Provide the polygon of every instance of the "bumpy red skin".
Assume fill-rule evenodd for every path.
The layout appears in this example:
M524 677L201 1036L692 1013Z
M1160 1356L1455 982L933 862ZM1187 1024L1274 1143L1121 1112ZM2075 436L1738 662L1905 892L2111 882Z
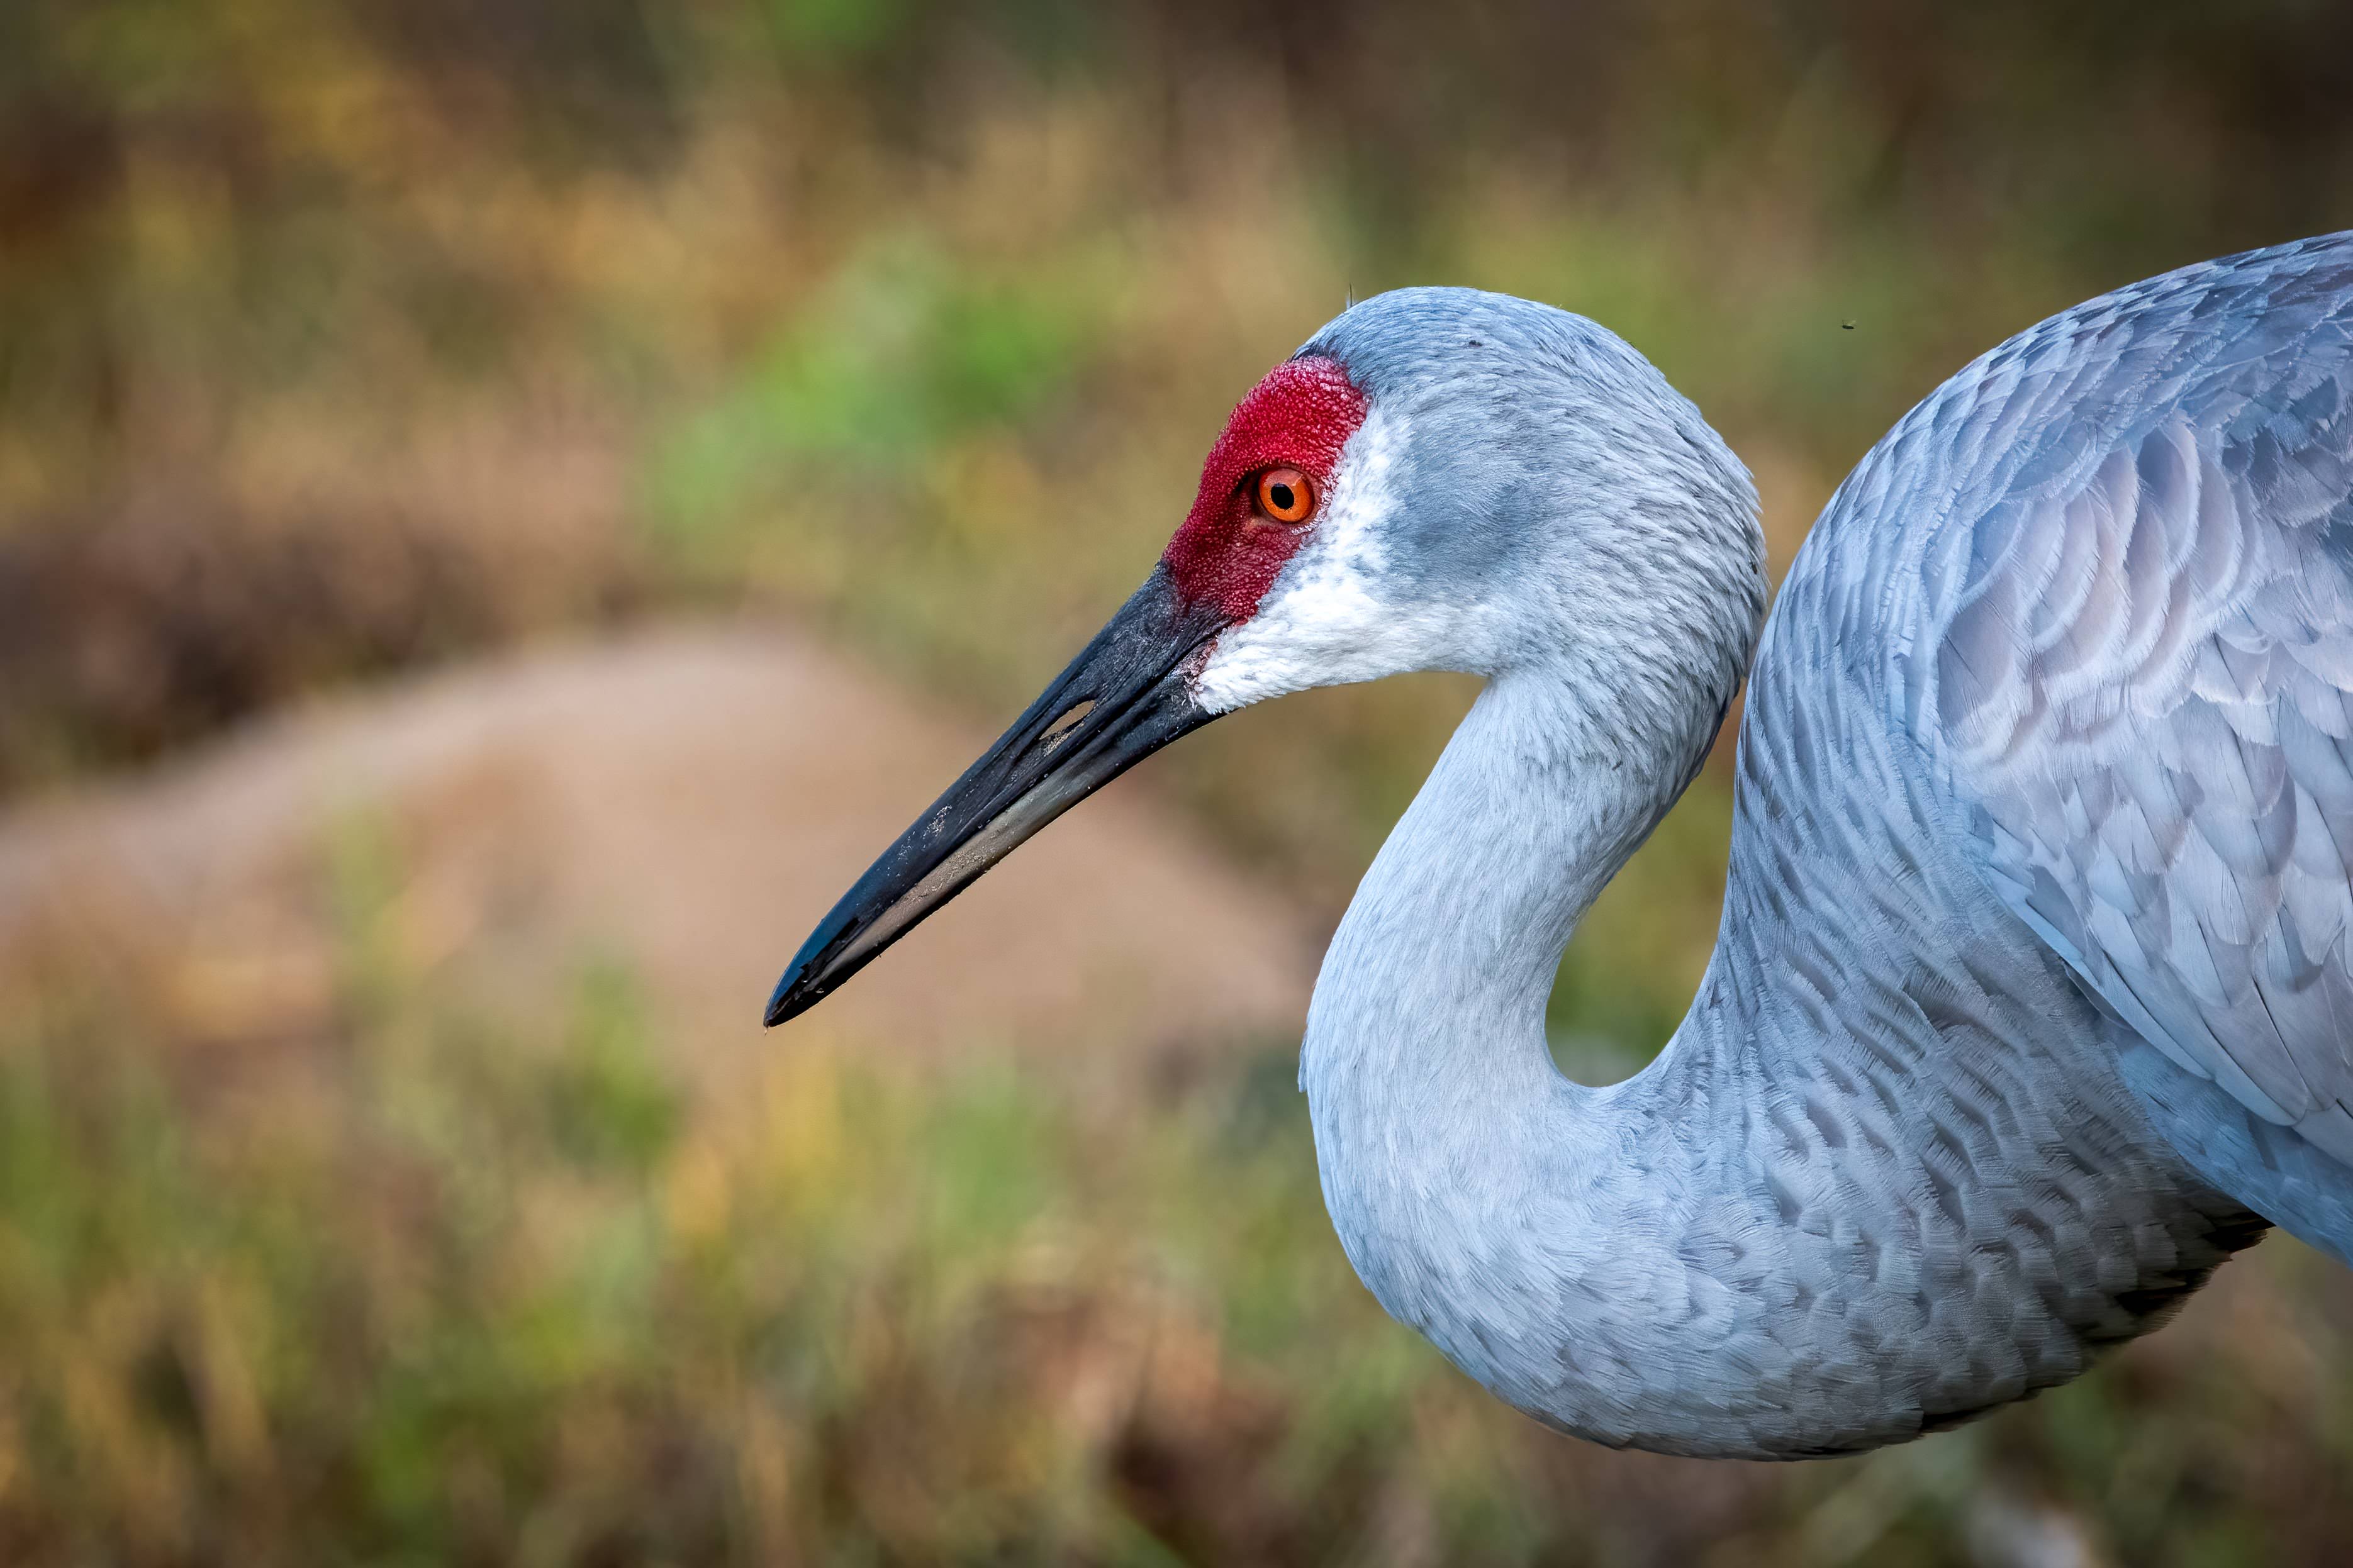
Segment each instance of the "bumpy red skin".
M1188 602L1213 602L1233 625L1250 618L1284 563L1303 542L1313 524L1287 525L1258 515L1250 479L1268 467L1293 467L1310 476L1321 505L1345 444L1366 419L1366 400L1335 360L1311 355L1278 364L1237 406L1207 458L1196 502L1162 557L1171 577Z

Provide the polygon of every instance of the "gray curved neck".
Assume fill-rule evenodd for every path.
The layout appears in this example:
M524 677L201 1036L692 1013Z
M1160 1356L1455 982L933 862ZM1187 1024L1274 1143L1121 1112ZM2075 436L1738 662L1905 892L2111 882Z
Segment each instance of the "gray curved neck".
M1363 880L1329 948L1309 1014L1302 1062L1327 1205L1356 1270L1392 1315L1426 1334L1462 1367L1511 1402L1588 1436L1627 1442L1604 1411L1562 1410L1559 1359L1572 1342L1621 1359L1638 1323L1615 1321L1627 1281L1650 1285L1674 1271L1675 1228L1655 1223L1680 1206L1695 1176L1667 1086L1706 1052L1688 1023L1657 1065L1625 1083L1596 1090L1567 1081L1553 1065L1543 1021L1560 957L1577 921L1681 790L1684 760L1630 758L1582 721L1570 686L1525 673L1498 678L1485 689Z
M1697 750L1688 738L1630 747L1623 721L1603 733L1580 716L1624 709L1580 692L1563 672L1499 677L1484 690L1362 884L1332 943L1310 1011L1302 1061L1327 1206L1356 1270L1386 1308L1511 1404L1577 1435L1671 1452L1788 1458L1905 1437L2079 1373L2097 1344L2140 1331L2242 1243L2244 1214L2203 1187L2164 1149L2114 1068L2105 1024L1966 872L1939 858L1906 812L1904 767L1882 733L1838 732L1836 777L1810 778L1778 795L1767 776L1785 734L1813 744L1839 721L1836 704L1819 704L1810 730L1769 716L1761 737L1765 771L1744 756L1741 813L1719 946L1683 1026L1651 1067L1619 1085L1579 1087L1552 1066L1542 1020L1559 957L1577 920L1679 792ZM1746 746L1760 747L1760 699L1753 690Z
M1365 1110L1446 1103L1468 1088L1516 1105L1564 1085L1550 1059L1543 1019L1562 953L1577 921L1680 792L1680 768L1625 756L1582 722L1564 684L1536 675L1498 677L1484 689L1360 885L1329 947L1308 1020L1302 1084L1321 1100Z

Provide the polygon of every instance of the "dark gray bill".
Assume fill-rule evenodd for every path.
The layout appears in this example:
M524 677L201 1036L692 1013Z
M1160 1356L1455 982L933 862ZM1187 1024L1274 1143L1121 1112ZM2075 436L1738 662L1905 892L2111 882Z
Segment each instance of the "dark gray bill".
M1035 702L869 869L818 926L787 968L766 1005L765 1023L774 1026L806 1011L1062 812L1150 753L1215 718L1192 699L1184 669L1188 658L1225 626L1215 606L1186 605L1163 567L1156 567L1149 579Z

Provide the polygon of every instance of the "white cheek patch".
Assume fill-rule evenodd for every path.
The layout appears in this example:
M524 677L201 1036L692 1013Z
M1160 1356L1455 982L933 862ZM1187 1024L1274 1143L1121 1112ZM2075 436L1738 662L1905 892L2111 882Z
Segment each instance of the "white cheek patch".
M1278 695L1318 686L1362 681L1432 665L1440 629L1432 616L1406 612L1378 592L1389 562L1383 537L1399 501L1393 483L1395 460L1404 443L1401 424L1376 405L1345 447L1309 539L1283 568L1251 619L1220 634L1193 679L1193 697L1210 712L1226 712Z

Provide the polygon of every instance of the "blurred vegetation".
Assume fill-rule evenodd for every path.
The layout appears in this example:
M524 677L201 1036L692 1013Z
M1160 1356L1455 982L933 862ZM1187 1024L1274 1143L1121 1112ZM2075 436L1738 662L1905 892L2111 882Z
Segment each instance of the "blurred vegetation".
M861 0L19 0L0 13L0 669L11 693L0 789L148 754L322 682L679 598L776 604L819 619L905 676L996 712L1018 704L1141 574L1187 500L1199 455L1239 392L1353 294L1438 279L1501 288L1583 310L1626 333L1706 408L1761 473L1782 559L1833 480L1909 401L2003 334L2102 287L2202 256L2340 225L2353 208L2353 15L2308 3L1884 5L1863 0L1461 6L1441 24L1409 4ZM1155 770L1229 841L1334 911L1466 697L1460 683L1301 699L1283 728L1221 725ZM1672 991L1696 972L1704 934L1670 966Z
M453 1005L400 956L394 876L363 836L332 862L344 930L335 1026L295 1069L235 1073L164 1046L134 1003L94 983L8 1011L0 1041L0 1561L29 1564L839 1563L1802 1564L2026 1563L2089 1541L2146 1564L2331 1563L2342 1554L2342 1479L2353 1459L2353 1289L2333 1266L2278 1242L2233 1268L2272 1275L2078 1384L1959 1434L1859 1459L1804 1466L1698 1465L1567 1444L1499 1405L1384 1316L1356 1284L1325 1222L1289 1051L1198 1077L1148 1110L1055 1101L1006 1067L969 1062L940 1083L807 1049L776 1052L724 1109L695 1113L620 973L585 969L569 1014L533 1029Z
M1842 471L1910 401L2002 335L2096 290L2183 261L2353 222L2353 10L2302 2L1937 5L1847 0L1589 0L1557 6L1217 0L10 0L0 38L0 795L54 790L334 682L678 605L790 612L982 714L1013 711L1146 570L1231 400L1347 299L1406 282L1471 282L1563 303L1621 331L1703 405L1759 472L1778 564ZM346 1038L251 1100L181 1083L159 1027L99 985L13 1009L0 1095L0 1558L12 1562L935 1560L1683 1562L1951 1561L2053 1502L2130 1563L2328 1562L2346 1525L2345 1315L2279 1332L2336 1352L2299 1374L2271 1342L2137 1362L1983 1429L1854 1467L1707 1473L1594 1457L1527 1430L1377 1318L1324 1230L1301 1114L1281 1065L1116 1128L987 1074L934 1088L788 1063L738 1126L683 1105L607 974L554 1039L512 1039L371 960L356 914ZM1333 914L1469 696L1436 678L1292 700L1284 721L1219 724L1150 771L1237 855ZM1729 799L1721 768L1704 778L1579 934L1554 1008L1563 1036L1640 1053L1665 1037L1711 945ZM2332 1289L2274 1244L2288 1312Z

